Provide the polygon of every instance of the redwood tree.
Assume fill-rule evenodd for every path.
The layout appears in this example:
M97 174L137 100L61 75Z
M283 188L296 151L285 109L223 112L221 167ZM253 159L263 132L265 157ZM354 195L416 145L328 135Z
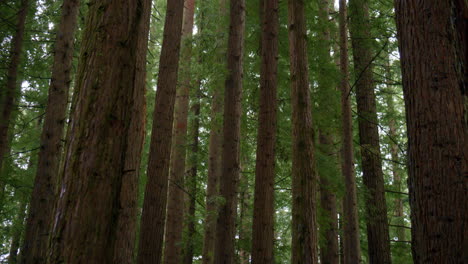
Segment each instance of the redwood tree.
M224 203L220 206L216 229L214 257L214 263L219 263L230 264L234 263L234 251L235 223L237 206L237 187L239 179L240 137L241 101L242 86L244 34L245 16L245 4L244 0L230 0L230 22L227 55L227 77L225 83L224 106L223 142L222 157L222 175L220 181L220 196L224 199Z
M144 106L146 51L148 32L150 12L150 1L145 0L95 2L89 7L87 23L83 35L82 49L76 81L76 103L71 122L63 174L63 179L54 224L54 232L49 263L131 263L133 257L134 235L136 231L136 185L139 166L140 155L144 132L142 119Z
M350 264L359 263L361 259L360 248L358 215L356 187L356 182L354 168L353 135L351 100L351 92L349 82L348 36L347 23L347 13L346 0L340 0L339 5L340 61L341 83L340 82L341 92L342 124L342 172L345 184L345 192L343 200L343 226L344 231L341 241L343 241L343 259L345 264Z
M26 225L25 240L21 254L23 263L36 263L43 262L47 257L48 242L53 216L53 209L56 198L55 194L56 190L56 185L58 181L59 167L62 150L62 140L65 123L69 91L71 81L72 63L74 47L74 34L77 22L77 18L80 0L64 0L62 7L62 12L54 50L54 59L47 106L41 138L41 145L34 186L29 207L29 214Z
M178 74L180 45L183 16L184 0L168 0L164 28L164 34L159 65L159 70L155 103L155 107L153 115L153 123L147 172L148 181L146 186L141 221L138 258L137 262L141 264L152 263L156 264L161 263L165 222L166 218L166 208L170 155L172 139L173 116Z
M169 183L165 237L164 263L169 264L176 264L181 262L182 258L182 237L184 222L184 199L185 195L184 188L184 180L186 168L187 133L187 129L189 105L190 76L191 48L191 40L194 16L195 0L185 0L184 9L184 14L181 39L182 43L182 48L180 62L180 84L177 88L175 102L173 128L173 140L171 148L171 153Z
M277 121L277 84L278 38L279 25L278 14L278 0L264 0L262 7L262 21L261 48L262 58L260 80L260 96L257 147L256 171L253 218L252 235L252 263L257 263L262 264L273 263L274 221L274 190L275 168L275 152Z
M467 30L468 8L466 1L404 1L396 0L396 17L401 58L407 124L409 165L409 185L412 227L412 250L414 263L465 263L468 258L467 248L468 206L466 199L468 195L467 187L468 163L468 136L466 99L468 86L467 77L468 62L466 53L468 45L466 35Z
M306 37L306 27L304 11L305 8L303 0L288 0L288 9L289 45L291 80L292 122L293 127L292 136L292 196L293 201L292 208L292 264L302 264L317 263L318 259L317 248L316 200L317 196L317 178L315 166L314 147L314 138L311 113L311 105L308 76L307 52Z
M349 0L350 18L350 29L353 51L356 93L357 99L357 107L359 131L359 140L361 151L362 162L363 180L366 187L366 217L368 244L369 259L370 263L383 264L391 263L389 239L389 233L383 174L378 129L378 122L376 108L376 101L374 89L372 66L373 61L372 42L370 32L368 28L370 23L369 14L368 0Z

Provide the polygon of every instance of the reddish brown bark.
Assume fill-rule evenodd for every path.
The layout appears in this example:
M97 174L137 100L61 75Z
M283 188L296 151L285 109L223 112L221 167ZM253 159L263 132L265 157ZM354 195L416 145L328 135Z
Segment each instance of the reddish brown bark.
M396 0L396 17L401 57L408 135L409 173L409 185L412 227L412 249L414 263L465 263L468 258L467 247L468 241L467 192L468 157L467 93L466 69L468 62L464 51L468 45L466 37L468 13L467 1L402 1Z
M10 52L10 61L8 66L6 87L2 87L3 93L0 97L1 101L0 106L1 115L0 113L0 173L2 170L2 165L8 152L10 140L9 139L9 132L12 113L14 109L14 105L15 101L18 96L17 85L18 79L17 81L18 69L23 49L23 43L25 28L25 23L29 6L29 0L22 0L17 15L16 31L12 38ZM2 186L2 196L3 196L3 189L5 184L4 179L0 179L0 186ZM4 198L0 196L0 203Z
M243 68L242 66L243 56L245 15L245 4L244 0L230 0L230 24L227 54L227 67L228 71L225 83L224 106L223 142L222 159L222 176L220 180L220 195L224 200L224 204L220 206L216 229L216 235L214 255L214 263L219 263L230 264L234 263L234 245L237 192L237 187L239 179L240 131L242 79Z
M277 117L277 75L278 53L278 32L279 28L278 11L278 0L265 0L262 8L263 12L262 21L262 48L262 59L260 79L260 91L259 120L257 142L257 150L255 188L252 234L252 263L257 263L262 264L273 263L274 223L274 190L275 168L275 152Z
M55 44L54 59L47 106L41 138L41 146L34 185L29 208L29 215L26 223L25 240L22 250L22 263L39 263L44 262L47 257L48 244L51 230L51 223L53 220L53 209L56 199L55 193L59 177L59 166L62 153L62 139L64 130L68 100L69 89L71 81L72 63L74 47L74 35L77 22L77 18L80 0L64 0L62 8L62 13Z
M350 16L350 28L353 50L354 65L356 82L357 108L362 161L363 180L367 190L366 197L366 218L368 242L369 263L386 264L391 263L387 211L384 187L384 181L382 167L378 128L378 122L376 110L376 100L374 90L372 67L372 42L369 29L370 22L368 8L368 0L349 0Z
M342 235L343 249L343 263L348 264L360 263L361 259L357 205L356 182L354 168L353 137L352 119L351 98L351 93L349 83L348 35L347 24L347 9L345 0L340 0L339 15L340 47L340 61L341 83L340 81L341 93L342 123L342 140L343 144L342 155L342 172L345 184L345 193L343 199L343 231Z
M136 184L143 131L142 124L143 106L146 54L147 39L149 18L150 1L135 0L124 2L112 1L108 3L97 2L90 6L82 44L82 51L76 80L76 103L71 123L63 175L63 181L55 217L54 232L48 263L131 263L134 242L136 207ZM108 32L105 36L101 32Z
M304 264L317 263L318 259L317 248L316 200L317 196L317 181L315 165L312 119L311 114L311 105L308 76L306 34L306 30L304 10L304 2L300 0L288 0L288 9L289 45L291 80L292 120L293 126L292 137L292 151L293 155L292 160L292 178L293 183L292 188L293 195L292 216L292 264Z
M156 264L161 263L164 231L166 216L166 208L170 155L172 139L173 116L176 93L176 87L178 75L179 59L184 2L183 0L173 0L167 2L166 16L165 20L163 41L160 58L158 80L153 118L153 123L148 166L147 172L148 180L146 187L141 222L138 259L137 262L141 264L152 263Z
M191 51L192 47L191 40L193 25L195 2L194 0L185 0L184 7L184 18L182 29L182 46L180 62L180 70L179 74L181 81L181 85L177 88L174 111L173 140L171 148L171 153L169 183L165 237L164 263L169 264L178 264L182 261L183 253L182 254L183 244L182 237L184 222L184 199L185 195L184 188L184 181L186 166L187 134L187 130L189 103L189 92L191 79L190 72Z

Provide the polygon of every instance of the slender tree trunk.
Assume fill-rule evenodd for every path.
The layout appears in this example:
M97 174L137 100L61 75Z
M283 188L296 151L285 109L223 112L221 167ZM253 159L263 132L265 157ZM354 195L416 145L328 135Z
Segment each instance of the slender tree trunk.
M166 220L166 206L171 144L172 140L172 133L174 114L174 106L176 94L176 86L178 77L179 57L183 16L184 0L172 0L167 2L167 6L164 30L164 34L159 66L158 80L153 118L153 123L149 159L147 172L148 180L146 187L142 213L139 245L138 262L140 264L152 263L157 264L161 263L165 220Z
M366 199L368 250L370 263L383 264L391 263L388 224L384 185L378 129L378 122L376 110L376 100L374 90L372 71L372 45L369 27L368 0L349 0L350 12L350 30L352 41L356 84L357 104L359 119L358 119L362 161L363 179L368 192Z
M59 165L62 152L62 139L65 123L71 77L74 46L74 35L77 22L77 18L79 7L79 0L65 0L62 7L62 13L56 40L53 66L47 106L41 138L41 146L35 180L29 208L29 215L26 223L25 240L22 251L22 263L37 263L44 262L47 257L48 244L51 230L51 223L53 220L53 211L56 200L55 192L58 181Z
M182 30L182 43L180 63L180 73L181 85L177 88L174 112L173 139L171 153L167 213L165 237L164 263L169 264L177 264L181 262L183 258L183 243L182 238L184 222L184 199L185 195L184 188L184 181L186 165L187 135L187 129L189 105L189 91L191 83L190 69L192 44L191 40L194 16L195 0L185 0L184 9L184 18Z
M239 177L240 131L241 107L242 79L243 67L242 68L244 40L245 12L245 4L244 0L230 0L230 25L227 55L227 66L228 72L225 84L224 107L223 141L222 160L222 177L220 180L220 195L224 200L224 204L220 206L219 216L217 221L215 246L214 255L214 263L234 264L234 238L235 234L236 204L237 188Z
M468 62L465 52L468 45L466 37L468 13L467 1L404 1L396 0L396 17L401 58L408 134L409 174L409 185L412 227L412 248L414 263L465 263L468 258L467 247L468 225L466 196L468 197L467 185L468 165L468 131L466 107L468 83L466 75Z
M136 207L136 184L143 132L142 124L135 124L142 119L145 76L146 50L147 41L150 5L150 1L133 0L125 2L93 3L90 7L82 45L80 64L77 75L77 99L70 128L70 137L64 166L63 177L54 225L54 232L49 263L131 263L134 242ZM107 32L107 37L103 38L102 32Z
M317 248L316 200L317 194L317 178L315 166L314 147L314 134L312 125L310 91L309 89L306 40L306 30L304 10L304 2L300 0L288 0L288 9L289 39L291 82L292 89L291 93L293 114L292 117L293 129L292 133L293 137L292 141L293 149L292 173L293 183L292 190L293 194L292 217L292 264L304 264L317 263L318 259Z
M357 205L356 182L354 168L353 137L351 101L351 93L349 83L348 39L347 24L347 9L345 0L340 0L339 14L340 47L341 97L342 119L342 140L343 144L342 155L342 172L345 184L345 194L343 200L343 212L342 216L343 230L342 238L343 246L343 258L345 264L353 264L361 262L361 257Z
M322 117L323 122L317 122L319 137L319 144L318 149L322 155L324 162L318 169L319 179L320 183L319 186L321 215L320 228L321 235L320 252L320 259L321 263L334 264L338 264L339 257L338 248L337 220L336 197L334 193L334 179L339 177L338 163L334 148L333 140L335 132L330 126L330 122L335 118L335 113L326 105L330 105L330 95L336 88L330 80L328 69L328 65L332 66L332 59L330 55L331 44L330 39L329 6L329 0L319 0L318 29L317 35L319 42L316 47L317 53L317 61L320 68L317 74L318 89L321 93L316 100L318 103L317 115Z
M221 160L223 133L222 127L223 121L223 116L220 114L223 108L223 104L221 86L215 86L212 98L211 117L211 126L209 140L208 181L207 179L206 200L206 206L205 225L202 258L202 264L213 264L216 227L218 212L218 208L219 204L216 199L219 192L219 181L221 177L222 169L222 158ZM220 64L223 64L226 56L224 37L218 39L218 58L220 58ZM227 15L226 4L227 0L220 0L220 17L223 17ZM218 33L221 34L224 29L218 26Z
M9 148L9 132L11 120L11 116L14 109L14 103L18 96L17 86L17 78L19 65L23 50L23 43L26 19L29 6L29 0L22 0L17 14L17 19L16 30L11 42L10 55L10 61L8 66L6 86L2 90L4 89L4 93L1 97L0 108L1 113L0 120L0 171L2 171L2 165ZM5 183L4 179L0 179L0 185L4 188ZM3 189L2 191L2 197L3 195Z
M21 240L23 232L23 226L26 215L26 209L27 203L25 198L21 197L20 203L20 207L16 218L13 225L12 241L11 242L9 254L8 259L8 263L10 264L14 264L18 263L18 251L20 247Z
M262 9L262 45L261 49L262 53L262 62L261 67L259 123L258 128L256 170L252 233L252 263L266 264L273 263L274 223L274 189L275 167L275 151L277 119L277 77L279 20L278 19L278 0L265 0Z
M196 197L198 189L197 178L197 174L199 150L199 140L200 118L200 99L201 95L200 88L200 82L198 82L195 93L194 103L191 109L194 116L192 120L191 127L192 143L191 147L191 151L189 161L189 167L190 169L187 183L190 196L189 199L189 206L187 216L186 218L188 223L187 226L187 237L185 243L184 261L182 262L185 264L193 264L194 246L194 238L196 234L196 228L195 224L196 218L195 214L196 210Z
M251 194L249 193L248 186L249 184L247 176L243 173L241 173L240 186L241 190L239 194L239 205L238 205L240 213L238 227L238 232L239 250L238 248L239 256L239 264L248 264L250 259L251 254L245 245L251 240L249 233L250 228L253 228L249 224L249 218L247 214L249 210L249 201L251 198ZM243 167L242 164L245 162L242 162L241 167ZM245 161L244 157L242 160Z

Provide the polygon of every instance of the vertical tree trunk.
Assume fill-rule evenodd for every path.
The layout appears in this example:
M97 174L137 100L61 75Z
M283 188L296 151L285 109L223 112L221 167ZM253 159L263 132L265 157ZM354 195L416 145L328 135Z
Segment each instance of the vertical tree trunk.
M20 207L17 216L13 224L13 229L12 238L8 259L8 263L10 264L14 264L18 263L18 251L20 247L20 244L23 232L23 226L26 214L26 209L27 203L25 198L21 196Z
M352 40L354 64L356 81L357 104L359 119L358 119L362 161L363 179L368 192L366 197L367 227L369 259L370 263L383 264L391 263L387 212L384 188L384 181L382 169L378 129L378 122L376 110L376 100L374 90L372 71L372 45L369 26L368 0L349 0L350 12L350 31Z
M141 122L142 114L145 78L146 48L148 31L150 1L133 0L125 2L94 2L90 7L82 45L80 64L77 75L77 99L70 128L69 144L66 151L62 185L55 218L53 238L49 263L131 263L134 241L136 200L134 192L143 134L142 124L136 124L136 120Z
M304 2L300 0L288 0L288 7L289 40L290 58L291 83L292 89L291 94L293 114L292 113L293 131L292 130L293 140L292 145L293 150L292 173L293 183L292 190L293 194L292 217L292 264L304 264L317 263L318 259L317 248L316 200L317 192L317 179L315 167L314 146L313 140L314 134L312 125L311 108L308 74L306 39L306 30L304 10Z
M230 25L227 55L227 67L228 71L225 83L224 108L223 140L222 161L222 177L220 180L220 195L224 200L224 204L220 206L219 215L217 222L214 256L214 263L234 264L234 241L235 231L237 184L238 186L239 174L240 136L241 100L242 86L244 33L245 17L245 4L244 0L230 0Z
M140 264L152 263L156 264L161 263L164 231L164 227L166 218L166 208L170 155L174 114L174 108L179 61L179 53L180 49L184 2L183 0L173 0L167 1L167 5L162 48L160 58L158 80L153 118L153 123L148 166L147 172L148 180L146 187L142 213L139 245L138 262Z
M238 240L239 264L246 264L250 263L250 258L251 254L248 249L245 245L251 240L250 232L249 232L252 227L249 223L248 210L249 212L249 200L251 199L251 195L249 192L249 182L245 173L241 173L240 178L240 184L239 203L238 205L240 213L238 225ZM245 158L243 158L241 164L241 171L244 163Z
M182 43L180 63L180 73L181 85L177 88L174 112L173 135L173 140L171 148L171 153L167 213L165 237L164 263L169 264L178 264L182 261L183 253L183 241L182 241L184 213L184 199L185 195L184 188L184 181L186 165L186 155L187 131L189 100L189 91L191 83L190 69L192 44L191 40L194 16L195 0L185 0L182 33Z
M190 196L189 199L189 206L187 216L186 218L188 223L187 226L187 238L185 242L184 260L183 263L186 264L193 264L194 244L194 237L196 234L195 218L196 206L196 197L198 188L197 185L197 173L199 150L199 140L200 118L200 99L201 95L200 88L200 82L198 82L195 93L194 103L191 110L194 114L191 126L192 144L190 156L189 161L189 167L190 169L187 183Z
M0 97L2 100L0 103L0 110L1 114L0 119L0 171L2 171L2 165L9 148L9 131L11 120L11 116L14 109L14 104L17 97L17 80L18 70L23 49L23 43L25 28L25 23L29 6L29 0L22 0L17 13L17 18L16 31L11 41L10 56L10 61L8 66L6 87L2 88L4 94ZM4 179L0 179L1 186L4 187ZM2 194L3 196L3 189Z
M329 0L320 0L319 3L317 36L319 41L316 47L317 53L317 63L320 68L317 74L318 89L320 94L316 100L318 104L317 115L321 117L322 122L317 122L319 137L319 144L318 149L322 156L324 161L322 165L318 167L319 181L320 205L321 211L320 231L322 240L320 244L320 259L321 263L332 264L338 264L339 255L338 250L337 217L335 188L333 183L339 176L337 157L335 153L333 140L335 132L330 125L337 114L327 106L334 103L330 100L330 96L336 88L330 80L328 69L328 65L332 66L332 59L330 55L331 44L330 39L329 6Z
M51 223L53 220L53 209L56 199L55 193L58 180L59 167L62 150L62 139L65 123L71 77L74 46L74 35L77 22L77 18L80 0L64 0L62 8L62 13L55 44L54 59L46 113L41 138L41 147L39 153L39 157L35 180L30 202L28 219L26 223L25 240L22 251L22 263L35 263L44 262L47 257L48 244L51 230Z
M252 237L252 263L264 264L273 263L274 223L274 189L275 167L275 151L277 119L277 75L278 53L278 33L279 29L278 10L278 0L265 0L262 9L262 44L261 48L262 54L260 89L259 120L258 128L256 170L254 202Z
M220 114L223 108L223 104L221 86L215 86L212 98L211 117L211 126L209 140L208 181L207 179L206 200L206 208L204 236L202 259L202 264L213 264L216 227L218 212L218 203L216 198L219 193L219 181L222 173L221 162L223 132L222 128L223 120L223 116ZM226 55L224 37L218 38L217 53L221 63L225 60ZM227 15L226 4L227 0L220 0L220 17L223 17ZM218 26L218 33L221 33L225 29Z
M412 248L414 263L465 263L468 258L467 247L467 215L468 207L466 201L468 194L467 188L468 162L468 136L466 100L468 84L466 74L467 58L464 52L468 44L462 36L467 31L468 7L465 1L402 1L396 0L396 17L401 58L408 134L409 174L409 185L412 227Z
M342 216L343 230L342 236L343 248L343 258L345 264L351 264L360 263L361 257L357 205L356 182L354 170L353 136L351 102L351 93L349 83L348 39L347 24L347 9L345 0L340 0L339 5L339 17L340 47L341 95L342 121L342 143L343 141L342 157L343 161L342 166L342 172L345 184L345 194L343 200L343 212Z

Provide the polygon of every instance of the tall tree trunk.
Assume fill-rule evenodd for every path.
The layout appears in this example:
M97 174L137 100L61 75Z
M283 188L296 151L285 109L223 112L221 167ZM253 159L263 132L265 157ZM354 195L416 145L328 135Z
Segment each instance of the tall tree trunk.
M376 100L374 91L372 67L372 42L369 29L368 30L369 23L368 0L349 0L350 16L350 30L353 48L354 67L355 71L356 83L357 104L359 119L358 119L362 161L363 179L368 192L366 196L367 228L369 259L370 263L383 264L391 263L387 211L385 196L380 147L378 129L378 122L376 110Z
M239 177L240 133L241 105L242 82L243 66L242 68L244 40L245 12L245 4L244 0L230 0L230 26L228 42L227 59L227 67L228 71L225 83L224 108L223 140L222 159L222 177L220 180L220 195L224 200L224 204L220 206L219 215L217 222L214 256L214 263L234 264L234 246L237 192L237 188Z
M345 192L343 200L343 212L342 216L343 230L342 236L343 248L343 258L345 264L351 264L360 263L361 259L357 205L356 182L354 168L353 137L351 99L351 92L349 84L349 70L348 47L347 14L346 0L340 0L339 5L339 17L340 47L341 97L342 119L342 140L343 144L342 155L342 172L345 184Z
M161 263L165 222L166 218L166 206L171 144L172 142L172 133L174 114L174 106L176 94L176 87L178 76L179 59L184 2L183 0L168 0L167 5L163 41L159 65L159 70L154 112L153 117L153 124L147 173L148 179L146 187L142 213L139 245L138 262L140 264L152 263L156 264Z
M108 3L95 2L90 7L82 45L80 64L77 75L77 99L70 128L69 144L66 151L62 185L55 218L53 238L49 263L131 263L134 242L136 207L136 184L139 167L140 154L144 132L142 123L146 56L146 48L149 23L150 1L133 0L125 2L112 1Z
M2 166L9 149L9 132L11 120L11 116L14 109L14 103L18 96L17 86L17 80L18 70L23 49L23 43L26 19L29 6L29 0L22 0L17 13L17 18L16 31L12 38L10 52L10 61L8 66L6 86L2 90L4 89L4 94L0 97L2 100L0 103L0 110L1 114L0 119L0 173L2 170ZM2 188L2 196L3 196L3 190L5 183L5 179L0 179L0 184ZM3 202L3 197L1 199L0 202Z
M51 223L53 220L53 211L56 198L55 194L58 181L59 165L62 152L62 139L65 123L71 77L74 46L74 35L77 22L77 18L80 0L65 0L62 7L62 13L56 40L54 54L54 60L52 68L52 75L47 106L41 138L41 146L35 180L30 202L28 219L26 223L25 240L22 251L22 263L35 263L44 262L47 257L48 244L50 235Z
M199 148L200 113L200 101L201 93L200 88L201 82L199 81L196 85L194 103L191 109L193 116L191 123L191 135L192 137L191 152L189 156L189 166L190 170L187 179L188 190L190 195L187 216L186 215L187 223L187 235L184 248L185 248L183 264L193 264L194 246L194 238L196 234L196 221L195 217L196 209L196 197L198 188L197 179Z
M321 263L334 264L338 264L339 255L338 250L337 218L336 199L334 184L334 178L338 179L339 175L337 156L335 153L333 140L335 132L333 128L330 126L330 122L334 120L337 114L327 106L331 104L330 97L336 88L330 80L328 69L332 64L332 59L330 55L331 44L330 39L329 6L329 0L319 0L318 25L318 30L317 35L319 42L316 47L317 53L317 60L319 68L317 75L318 89L320 94L316 100L318 103L317 115L322 117L322 122L317 122L319 137L319 144L318 149L323 157L323 164L318 167L320 200L321 215L320 228L321 235L320 252L320 259Z
M221 160L223 132L222 128L223 120L223 116L220 114L223 108L223 103L221 85L217 85L214 89L212 97L211 116L211 124L209 142L208 178L206 192L206 210L204 230L204 236L202 258L202 264L213 264L216 227L219 203L218 203L216 198L219 193L219 182L222 171L222 158ZM225 43L224 44L225 36L218 39L217 45L218 49L217 52L220 64L223 64L226 56ZM220 17L225 17L227 14L227 8L225 8L227 0L220 0ZM225 23L220 23L217 28L218 33L221 35L224 29L221 25Z
M177 89L175 102L173 130L173 140L171 148L171 153L167 213L165 237L164 263L169 264L177 264L182 261L183 253L183 243L182 238L184 222L184 199L185 195L184 188L184 181L186 165L186 157L187 129L189 105L189 93L191 82L190 68L192 44L191 41L193 27L195 0L185 0L182 33L182 43L179 73L181 84Z
M273 263L274 223L274 190L275 168L275 151L277 119L277 77L279 20L278 17L278 0L265 0L263 6L261 47L262 55L260 88L259 121L258 128L256 170L252 233L252 263L257 263L262 264Z
M310 95L308 75L306 35L306 30L304 10L304 2L301 0L288 0L289 43L291 80L291 94L293 114L292 115L293 130L292 149L293 156L292 165L292 176L293 180L292 190L293 194L292 217L292 264L304 264L317 263L318 259L317 248L316 200L317 194L317 178L315 166L314 147L314 134L312 124Z
M468 204L466 203L468 166L468 131L466 115L466 103L468 84L466 74L468 63L466 55L467 39L461 36L467 31L468 7L466 1L402 1L396 0L396 17L401 58L408 134L409 174L409 185L412 227L412 248L414 263L465 263L468 258L467 247L467 218Z

